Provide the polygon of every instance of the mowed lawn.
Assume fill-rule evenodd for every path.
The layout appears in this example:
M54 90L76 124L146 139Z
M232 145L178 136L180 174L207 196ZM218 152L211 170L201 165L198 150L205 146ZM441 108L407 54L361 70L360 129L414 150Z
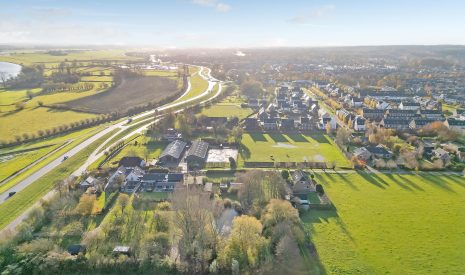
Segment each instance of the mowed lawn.
M424 174L416 175L377 175L363 173L358 174L317 174L317 178L336 207L334 211L312 210L306 214L302 218L319 254L320 259L328 274L463 274L465 267L465 178L458 176L437 176Z
M290 162L331 162L335 161L338 167L349 167L350 163L330 138L326 135L318 133L311 135L271 133L267 134L257 133L245 133L242 138L242 149L241 156L243 160L248 161L266 162L273 161L271 155L275 161L280 162L292 161Z
M238 104L219 103L207 108L206 108L202 110L202 114L207 116L210 117L237 117L240 119L246 118L247 117L253 113L253 110L249 108L243 108Z

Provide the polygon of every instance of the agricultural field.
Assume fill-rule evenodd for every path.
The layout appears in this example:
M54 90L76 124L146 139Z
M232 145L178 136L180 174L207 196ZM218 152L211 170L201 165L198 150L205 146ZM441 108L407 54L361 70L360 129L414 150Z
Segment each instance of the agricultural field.
M90 96L71 101L66 102L65 105L71 108L77 108L81 110L102 113L108 113L116 111L120 111L121 112L133 107L140 105L144 105L150 102L156 102L173 95L179 91L177 87L177 82L168 78L158 77L144 77L140 78L130 78L126 79L118 86L107 91Z
M460 176L441 176L422 173L416 175L351 173L353 174L316 174L316 178L324 187L325 191L335 206L335 210L311 210L302 216L306 229L315 245L322 264L328 274L461 274L465 269L465 250L456 248L465 246L465 179Z
M27 108L10 115L0 115L0 127L3 131L0 131L0 140L13 140L16 135L20 136L23 134L36 134L38 130L42 130L49 129L74 122L78 122L85 119L97 118L97 116L93 114L72 111L51 109L43 107L37 107L33 108Z
M244 161L259 162L268 162L272 161L281 162L328 162L336 162L337 167L350 167L350 163L345 157L334 142L326 135L318 133L310 135L304 135L299 133L295 134L291 134L271 133L267 134L257 133L245 133L242 138L242 144L241 157Z
M73 61L82 62L87 61L91 62L95 60L118 60L120 61L133 60L136 58L125 55L125 51L119 50L103 50L81 51L75 50L77 51L68 51L68 54L64 55L52 55L48 53L44 52L18 52L12 53L7 56L0 56L0 61L10 62L12 63L28 65L34 64L51 63L51 64L66 61Z

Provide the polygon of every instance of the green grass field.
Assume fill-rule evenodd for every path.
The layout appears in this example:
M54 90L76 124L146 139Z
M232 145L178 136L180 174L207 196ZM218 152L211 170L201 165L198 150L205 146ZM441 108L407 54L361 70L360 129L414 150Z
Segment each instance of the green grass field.
M249 108L243 108L239 105L237 104L219 103L207 108L205 108L202 112L202 114L207 116L210 117L237 117L240 119L242 119L248 116L253 113L253 110Z
M84 119L97 117L96 115L92 114L71 111L55 110L43 107L38 108L27 108L10 115L6 115L0 116L0 127L3 131L0 131L0 140L12 140L15 135L21 135L25 133L30 134L36 134L38 130L43 130L48 129L73 122L77 122Z
M191 90L186 94L175 101L176 102L177 102L189 99L199 95L203 93L208 87L208 82L199 75L197 69L196 73L191 76L190 80L192 87L191 85ZM191 72L194 71L191 67Z
M328 274L461 274L465 269L465 227L465 178L457 176L436 176L423 173L419 175L391 175L357 174L317 174L317 180L322 183L336 210L311 210L301 217L316 247L323 266Z
M292 161L291 162L336 162L337 167L349 167L350 163L335 144L328 136L321 134L308 135L298 134L288 134L272 133L268 134L256 133L244 133L242 140L242 146L241 158L246 161L268 162L273 161L271 155L275 161L280 162Z

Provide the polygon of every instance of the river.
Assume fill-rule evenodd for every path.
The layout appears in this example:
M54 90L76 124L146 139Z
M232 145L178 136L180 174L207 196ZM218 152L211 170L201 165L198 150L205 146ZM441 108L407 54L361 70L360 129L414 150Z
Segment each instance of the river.
M7 62L0 62L0 72L6 72L7 78L10 78L15 77L19 74L21 70L21 66L19 65Z

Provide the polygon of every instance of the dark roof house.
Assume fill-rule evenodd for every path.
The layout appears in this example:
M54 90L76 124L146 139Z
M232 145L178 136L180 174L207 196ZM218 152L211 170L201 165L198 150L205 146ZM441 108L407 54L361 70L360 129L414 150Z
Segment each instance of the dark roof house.
M145 166L145 161L139 157L123 157L119 162L119 166L122 166L128 168L138 167L142 167Z

